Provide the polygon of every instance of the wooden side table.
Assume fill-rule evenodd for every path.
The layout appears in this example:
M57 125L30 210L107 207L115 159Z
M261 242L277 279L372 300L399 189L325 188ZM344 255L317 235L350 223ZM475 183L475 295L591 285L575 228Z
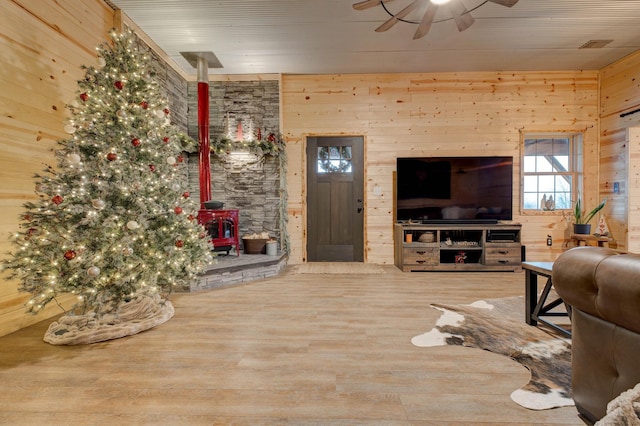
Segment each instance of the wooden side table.
M541 322L566 335L566 336L571 337L570 331L542 317L571 316L571 308L565 304L566 312L550 312L555 308L564 302L559 298L547 303L548 298L552 287L552 270L553 262L523 262L522 267L525 272L525 322L530 325L534 326ZM537 280L538 276L548 278L544 288L538 298L538 291Z
M584 246L591 245L588 243L593 243L595 242L598 247L608 247L611 240L608 236L597 236L589 234L571 234L571 239L574 241L576 246Z

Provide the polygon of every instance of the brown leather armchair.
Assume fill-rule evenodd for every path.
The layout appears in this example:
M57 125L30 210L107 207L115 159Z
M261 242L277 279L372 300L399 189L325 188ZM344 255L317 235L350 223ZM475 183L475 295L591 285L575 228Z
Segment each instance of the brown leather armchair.
M640 383L640 254L623 254L607 248L591 247L578 247L563 253L554 263L552 270L552 281L559 296L572 307L572 379L573 397L581 417L587 422L592 423L605 416L607 404L621 393Z

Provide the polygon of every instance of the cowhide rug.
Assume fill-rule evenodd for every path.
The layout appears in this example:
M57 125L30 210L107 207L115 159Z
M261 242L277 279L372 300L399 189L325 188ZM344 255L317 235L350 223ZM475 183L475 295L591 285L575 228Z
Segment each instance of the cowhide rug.
M483 349L510 357L527 368L531 374L531 380L525 385L511 394L511 399L523 407L538 410L574 405L571 393L571 349L570 340L556 335L539 327L530 326L524 322L524 297L513 297L474 302L470 305L431 305L443 313L431 331L414 337L411 342L418 347L427 347L447 345L458 345Z

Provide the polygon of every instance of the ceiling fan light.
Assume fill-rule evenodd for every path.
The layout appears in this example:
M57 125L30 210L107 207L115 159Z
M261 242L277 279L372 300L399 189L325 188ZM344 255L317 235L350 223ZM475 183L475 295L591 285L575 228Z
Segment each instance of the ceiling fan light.
M430 0L432 4L440 5L448 3L451 0Z

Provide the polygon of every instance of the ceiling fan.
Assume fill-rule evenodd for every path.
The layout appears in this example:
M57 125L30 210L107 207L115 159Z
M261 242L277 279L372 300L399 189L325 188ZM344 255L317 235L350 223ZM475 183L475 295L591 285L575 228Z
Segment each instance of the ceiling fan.
M353 8L357 10L363 10L380 5L392 16L375 30L377 32L387 31L400 21L416 23L419 25L413 37L414 40L424 37L428 33L433 22L439 7L446 8L455 22L457 27L460 32L468 28L474 23L474 19L461 0L414 0L397 13L393 14L385 7L385 3L388 3L394 0L364 0L353 4ZM419 22L409 21L405 20L406 17L420 7L426 5L426 10L422 18ZM489 2L495 3L503 6L510 7L516 4L519 0L486 0L471 10L474 10Z

